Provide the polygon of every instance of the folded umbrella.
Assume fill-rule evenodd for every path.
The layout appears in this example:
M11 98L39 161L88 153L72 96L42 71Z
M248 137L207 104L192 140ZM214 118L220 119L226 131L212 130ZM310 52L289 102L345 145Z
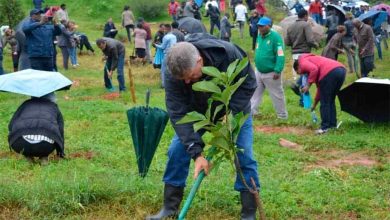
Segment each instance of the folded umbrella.
M30 69L20 71L0 76L0 91L2 91L20 94L26 95L34 97L41 97L46 95L55 91L69 89L73 82L58 72L43 71Z
M390 122L390 79L383 79L361 78L345 88L340 91L338 95L340 102L341 110L346 112L356 117L365 122Z
M150 92L148 89L146 100L146 106L136 107L132 108L127 111L127 115L131 133L137 161L140 176L145 177L147 173L152 160L162 135L166 125L168 121L168 116L167 112L161 109L157 108L153 108L149 107L149 102Z

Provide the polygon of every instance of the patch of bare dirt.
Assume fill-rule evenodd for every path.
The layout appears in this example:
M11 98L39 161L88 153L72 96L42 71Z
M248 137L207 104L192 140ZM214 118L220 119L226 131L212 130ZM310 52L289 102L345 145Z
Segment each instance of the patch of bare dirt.
M120 96L119 92L115 92L113 93L109 93L102 96L103 99L109 100L113 100L119 98Z
M15 154L15 152L7 151L3 152L0 152L0 158L6 158L10 157Z
M67 157L70 158L81 158L85 159L90 160L96 156L96 153L95 153L91 151L86 151L88 152L76 152L72 153Z
M302 149L302 145L300 145L296 143L283 138L280 138L279 141L279 145L282 147L294 150L300 150Z
M79 87L80 85L80 80L74 80L72 83L72 87Z
M304 134L311 133L311 130L306 128L300 127L289 126L285 126L281 127L264 125L265 126L255 126L255 131L257 132L261 132L267 134L291 134L300 135Z
M330 151L325 151L315 152L314 154L318 156L319 158L315 163L308 166L307 165L307 169L320 168L328 168L332 169L341 167L346 166L359 166L372 167L379 164L380 163L373 158L367 155L362 152L358 152L352 153L344 151L332 150L328 150Z

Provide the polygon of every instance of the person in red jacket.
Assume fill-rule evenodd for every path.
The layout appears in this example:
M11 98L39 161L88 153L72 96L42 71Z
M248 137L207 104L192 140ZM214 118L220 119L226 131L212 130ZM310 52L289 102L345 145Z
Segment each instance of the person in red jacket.
M256 9L256 10L261 18L263 16L265 15L267 11L265 5L266 0L258 0L255 5Z
M309 14L316 22L318 24L322 25L322 4L320 0L315 0L315 2L312 2L309 7Z
M180 5L177 1L173 0L169 0L171 1L168 4L168 12L169 16L171 16L173 20L173 21L177 21L177 13L180 7Z
M318 103L319 101L321 104L320 108L321 120L321 129L316 130L316 134L322 134L327 132L331 128L335 128L337 124L335 100L337 94L344 82L346 73L345 67L337 61L321 56L310 54L303 54L294 63L293 67L298 74L307 74L308 81L301 91L304 93L308 91L311 85L315 83L317 87L317 91L313 105L311 110L313 111Z

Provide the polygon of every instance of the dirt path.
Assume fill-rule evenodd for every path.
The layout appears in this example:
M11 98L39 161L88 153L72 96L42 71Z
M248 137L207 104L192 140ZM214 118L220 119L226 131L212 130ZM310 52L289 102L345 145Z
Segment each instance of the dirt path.
M292 134L299 135L312 133L313 132L309 129L302 127L286 126L280 127L274 126L264 125L262 126L255 126L254 128L256 132L259 132L267 134Z

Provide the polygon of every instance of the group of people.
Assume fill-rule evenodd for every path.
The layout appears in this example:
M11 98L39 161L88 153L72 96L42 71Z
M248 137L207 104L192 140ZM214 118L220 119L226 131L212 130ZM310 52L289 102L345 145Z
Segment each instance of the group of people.
M330 38L322 56L312 54L311 49L320 47L314 39L312 29L308 21L309 14L305 9L298 11L298 19L287 30L287 34L284 39L278 32L272 29L273 21L265 15L265 7L261 14L256 10L249 19L243 1L237 0L234 10L235 20L241 28L248 19L254 54L254 66L249 62L236 77L246 77L232 97L229 105L234 114L243 112L252 116L258 115L264 92L268 88L278 118L285 121L288 117L282 81L282 75L285 64L285 45L292 48L293 73L302 76L300 93L307 93L313 83L317 85L317 91L311 111L320 103L321 126L315 133L322 134L335 127L337 123L335 101L336 95L343 84L346 76L346 67L337 61L337 54L342 53L344 48L349 48L352 54L352 47L346 43L345 37L356 39L361 66L362 76L366 76L372 70L374 42L372 28L358 20L349 17L344 26L336 26L336 30ZM237 59L242 59L247 56L243 49L229 41L231 36L228 30L223 30L223 25L229 25L229 14L225 14L220 23L221 34L219 38L206 33L184 33L180 31L176 16L179 11L174 1L170 1L168 8L173 20L171 24L161 24L153 40L153 46L157 49L153 62L156 67L161 68L161 82L166 94L165 100L167 110L175 132L168 151L168 159L163 179L164 183L163 206L160 212L146 219L160 219L177 216L189 172L191 158L194 162L195 178L202 169L208 174L210 166L203 153L204 143L202 139L203 131L194 131L193 123L180 124L176 123L188 113L194 111L205 113L208 106L209 94L192 90L192 84L209 78L202 73L202 67L209 66L215 67L220 71L227 71L229 64ZM49 94L43 98L33 98L21 105L10 122L9 144L14 150L24 154L30 161L34 155L40 157L42 161L47 161L47 155L56 149L59 156L64 157L63 119L55 100L54 94ZM66 41L75 29L75 22L61 20L61 24L50 22L47 16L41 16L42 10L33 8L30 12L30 19L22 27L26 40L27 52L32 69L51 71L55 69L53 39L58 35L63 42L57 42L65 58L67 52L72 60L73 50L68 48L68 43L73 47L72 41ZM110 92L115 90L110 79L116 69L120 92L125 91L124 67L126 52L125 45L105 32L103 37L96 40L96 44L102 51L106 61L104 69L104 81L106 89ZM136 58L143 62L152 62L150 47L152 40L150 25L141 18L136 22L129 7L125 6L122 15L122 25L127 31L129 42L133 36ZM237 156L245 181L250 183L252 178L258 191L260 187L256 161L253 155L253 117L248 117L241 129L236 142L238 148L242 149ZM237 177L234 187L240 194L242 219L255 219L257 207L256 198L247 188L241 178ZM189 0L182 10L194 15L193 1ZM217 7L211 0L205 14L211 17ZM114 34L112 23L112 19L108 21L107 33ZM41 126L34 130L32 126ZM214 19L216 27L218 22Z

